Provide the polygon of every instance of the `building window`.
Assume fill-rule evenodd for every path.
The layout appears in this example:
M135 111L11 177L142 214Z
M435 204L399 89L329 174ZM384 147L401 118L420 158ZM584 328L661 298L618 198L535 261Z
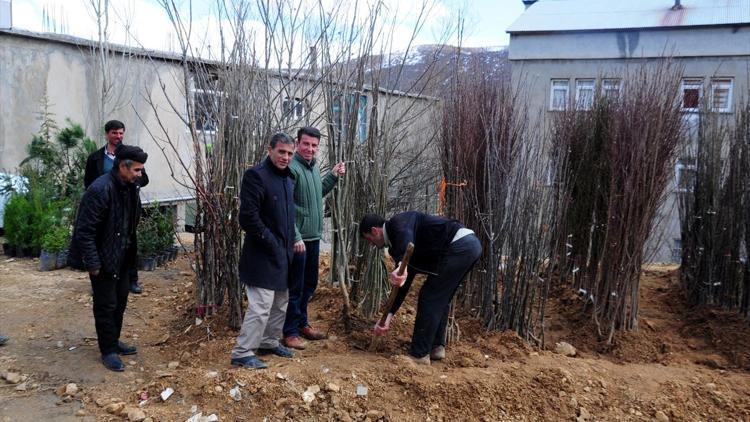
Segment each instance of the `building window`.
M214 133L218 128L219 112L221 99L223 94L218 88L218 77L213 74L207 77L193 78L192 100L193 102L193 117L195 124L196 130L203 132Z
M561 111L566 109L567 107L569 96L569 83L568 79L553 79L551 82L550 107L550 110L555 111Z
M697 167L695 158L680 158L675 165L675 191L679 193L689 193L693 192L696 179L696 175Z
M700 102L702 98L703 82L701 79L683 79L681 85L681 110L685 112L698 112L700 108Z
M716 78L711 80L711 109L715 112L731 112L732 94L733 80L729 78Z
M333 120L338 133L338 140L349 132L350 121L353 116L352 111L357 107L356 121L357 129L355 135L357 139L360 143L364 143L367 137L367 96L365 95L348 94L342 108L342 95L334 98L332 108ZM359 98L358 104L356 104L357 98Z
M591 110L593 103L594 99L595 79L577 79L576 82L576 108L579 110Z
M289 118L295 121L302 120L306 116L307 112L307 108L303 99L297 98L290 98L288 97L283 100L282 104L282 108L283 118Z
M612 100L616 100L620 97L621 89L621 79L603 79L601 88L603 97Z

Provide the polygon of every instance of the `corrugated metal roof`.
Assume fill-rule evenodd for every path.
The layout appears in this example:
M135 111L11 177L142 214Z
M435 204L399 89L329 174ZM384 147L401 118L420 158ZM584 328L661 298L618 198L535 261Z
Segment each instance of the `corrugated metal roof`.
M565 31L606 30L648 28L704 26L715 25L750 24L750 0L681 0L682 8L673 8L675 0L540 0L527 9L506 31L511 33Z

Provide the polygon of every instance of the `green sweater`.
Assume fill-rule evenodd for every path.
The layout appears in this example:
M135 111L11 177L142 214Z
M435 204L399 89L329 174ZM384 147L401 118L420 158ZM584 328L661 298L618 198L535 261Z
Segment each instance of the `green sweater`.
M314 159L309 163L299 155L295 153L294 158L290 163L289 168L295 178L294 199L296 211L295 230L295 241L311 241L320 240L323 229L323 197L331 191L338 180L337 176L329 172L325 177L321 179L319 167Z

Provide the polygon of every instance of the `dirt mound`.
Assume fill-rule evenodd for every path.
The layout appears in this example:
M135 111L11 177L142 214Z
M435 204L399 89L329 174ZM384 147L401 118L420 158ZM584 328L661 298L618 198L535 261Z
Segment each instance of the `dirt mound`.
M641 279L640 306L638 330L616 333L614 344L607 345L596 336L596 328L584 299L567 286L558 286L552 289L548 306L547 348L552 349L557 341L567 341L585 354L591 354L620 363L658 363L666 365L692 362L720 369L735 369L750 370L750 323L736 313L708 307L691 307L687 302L682 288L679 283L679 270L673 266L654 266L643 271Z

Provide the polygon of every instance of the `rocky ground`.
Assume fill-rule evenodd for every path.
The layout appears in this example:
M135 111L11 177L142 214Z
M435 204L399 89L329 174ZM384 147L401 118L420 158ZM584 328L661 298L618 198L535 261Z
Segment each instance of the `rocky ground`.
M354 330L347 335L338 321L341 307L337 290L323 286L313 301L311 315L316 326L328 331L329 340L314 343L291 359L267 358L270 368L260 371L230 368L228 355L238 332L228 329L222 315L196 321L193 306L193 274L186 257L141 277L146 293L130 297L123 339L140 347L138 355L126 357L127 369L123 374L106 371L98 361L88 279L84 273L67 270L39 273L30 259L0 260L0 331L12 339L0 352L0 421L151 420L155 421L336 420L344 421L569 420L589 421L602 420L750 420L750 327L739 317L717 310L698 310L686 308L672 267L652 267L643 273L640 331L620 336L614 347L604 348L596 341L589 320L580 310L579 298L567 289L556 289L550 302L545 351L531 348L513 333L487 333L471 318L460 318L461 340L449 346L447 360L420 368L405 360L414 313L413 300L405 304L389 337L378 343L377 351L369 352L371 322L354 318Z

